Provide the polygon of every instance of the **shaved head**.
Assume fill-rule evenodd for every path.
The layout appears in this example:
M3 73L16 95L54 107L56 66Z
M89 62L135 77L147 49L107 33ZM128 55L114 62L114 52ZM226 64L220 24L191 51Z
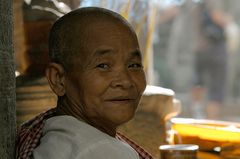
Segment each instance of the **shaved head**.
M89 45L87 42L89 35L95 29L101 29L101 23L110 23L115 25L126 29L137 39L136 35L134 31L128 22L120 15L112 11L103 8L93 7L88 7L84 8L80 8L73 11L65 15L56 21L51 30L49 40L49 51L50 57L52 62L60 63L66 70L70 70L72 67L72 60L77 56L81 58L81 55L88 49Z
M59 114L64 114L71 115L90 124L100 130L112 136L116 136L116 127L128 121L133 117L146 84L145 74L142 65L142 58L137 37L130 25L123 17L116 13L102 8L91 7L89 8L81 8L73 11L60 18L53 26L50 35L50 56L52 61L46 71L46 75L49 83L52 89L59 97L57 109Z

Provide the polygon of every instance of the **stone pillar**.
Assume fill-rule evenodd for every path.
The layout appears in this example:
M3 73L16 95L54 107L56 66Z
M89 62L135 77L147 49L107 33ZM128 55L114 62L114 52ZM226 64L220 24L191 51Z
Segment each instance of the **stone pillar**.
M15 85L14 62L13 53L12 30L12 0L0 0L0 154L0 158L7 159L11 159L15 158L15 134L16 130L15 100Z

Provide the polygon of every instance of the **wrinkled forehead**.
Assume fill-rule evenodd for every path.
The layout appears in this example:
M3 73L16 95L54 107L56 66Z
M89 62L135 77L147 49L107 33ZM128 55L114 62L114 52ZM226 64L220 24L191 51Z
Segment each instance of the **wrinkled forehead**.
M105 17L102 19L97 18L93 17L92 20L90 17L88 20L84 25L85 26L80 26L75 28L76 33L74 35L77 40L75 42L75 46L79 48L81 48L81 54L87 56L93 53L95 49L96 49L103 46L105 47L109 47L114 50L131 48L135 49L139 47L138 40L136 35L134 31L126 24L121 21L120 21L113 19L104 19Z
M71 53L71 55L66 55L68 56L82 58L91 52L90 49L98 47L98 42L101 46L104 43L112 43L106 38L111 37L113 38L118 36L120 41L124 37L129 41L129 45L133 44L133 45L138 47L138 41L135 32L132 28L128 22L119 15L114 13L112 14L104 14L96 12L92 12L85 14L77 14L77 13L67 17L67 18L63 19L64 24L61 28L61 41L62 39L61 47L65 55ZM122 46L119 48L123 48L126 46ZM120 42L117 39L116 43ZM115 44L114 47L118 47ZM100 41L104 41L103 43Z

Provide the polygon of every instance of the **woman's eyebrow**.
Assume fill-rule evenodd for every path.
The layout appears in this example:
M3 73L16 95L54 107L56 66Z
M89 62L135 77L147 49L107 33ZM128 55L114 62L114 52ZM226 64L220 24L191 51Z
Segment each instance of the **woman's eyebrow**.
M112 54L114 54L114 49L108 48L100 48L96 50L94 54L95 57L100 57ZM136 58L141 60L142 58L141 51L138 49L135 50L131 52L130 51L129 58L130 59L134 59Z
M109 48L99 48L97 49L93 51L95 52L91 55L90 59L86 65L86 66L90 66L94 64L99 61L102 57L109 55L113 53L113 49Z
M130 57L128 58L132 59L137 58L141 60L142 58L141 51L138 49L136 49L136 50L130 53Z
M106 55L111 54L113 53L113 49L108 48L110 49L105 48L107 49L102 48L104 49L97 49L94 54L94 56L96 56L97 57Z

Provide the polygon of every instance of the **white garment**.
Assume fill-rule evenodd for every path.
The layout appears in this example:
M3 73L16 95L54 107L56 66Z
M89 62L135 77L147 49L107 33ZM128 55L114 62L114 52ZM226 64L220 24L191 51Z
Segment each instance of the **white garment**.
M43 137L41 138L40 145L34 150L33 155L33 159L139 159L137 152L131 147L127 144L114 138L83 122L78 120L73 117L64 115L66 116L59 116L53 117L47 120L43 130Z

